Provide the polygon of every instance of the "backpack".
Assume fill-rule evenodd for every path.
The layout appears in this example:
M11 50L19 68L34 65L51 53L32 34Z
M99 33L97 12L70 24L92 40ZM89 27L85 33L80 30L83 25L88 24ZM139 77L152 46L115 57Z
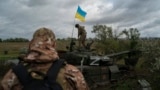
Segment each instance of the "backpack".
M19 80L22 85L24 86L22 90L63 90L61 86L56 81L57 76L60 69L63 65L64 64L64 60L57 60L54 62L53 63L51 67L48 71L46 77L45 75L44 79L41 80L32 78L30 74L27 70L27 69L23 64L19 64L16 66L12 68L13 72L15 73Z

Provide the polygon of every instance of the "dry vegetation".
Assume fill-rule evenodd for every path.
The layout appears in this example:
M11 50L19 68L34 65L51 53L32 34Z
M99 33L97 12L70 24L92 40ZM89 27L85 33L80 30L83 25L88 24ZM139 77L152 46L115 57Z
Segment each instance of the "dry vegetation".
M13 55L14 54L18 54L20 51L20 49L25 48L27 48L29 43L27 42L17 42L19 43L15 42L6 42L8 43L3 42L1 43L0 44L0 56L4 54L4 51L8 51L8 53ZM59 50L66 50L66 46L69 45L69 42L65 41L57 41L57 44L56 49Z

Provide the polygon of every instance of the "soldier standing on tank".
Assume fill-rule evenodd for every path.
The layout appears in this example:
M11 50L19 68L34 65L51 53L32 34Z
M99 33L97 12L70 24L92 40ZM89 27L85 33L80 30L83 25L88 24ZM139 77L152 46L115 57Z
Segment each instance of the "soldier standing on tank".
M75 24L75 26L78 30L78 36L79 46L80 48L82 44L83 48L87 47L85 46L86 34L87 34L84 26L80 26L79 24Z

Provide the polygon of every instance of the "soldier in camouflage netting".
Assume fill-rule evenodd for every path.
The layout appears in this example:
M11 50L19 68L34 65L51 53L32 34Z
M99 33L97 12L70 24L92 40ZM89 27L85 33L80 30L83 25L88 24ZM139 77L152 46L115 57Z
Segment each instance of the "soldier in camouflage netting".
M1 88L4 88L1 90L44 90L43 87L46 90L89 90L89 89L85 80L82 74L76 67L66 63L64 60L59 59L59 57L55 49L56 45L55 36L53 32L50 29L46 28L40 28L34 33L33 38L30 43L28 52L25 56L21 57L22 61L16 66L9 70L3 78L1 82ZM32 82L30 81L36 81L34 80L38 81L39 80L40 82L44 80L46 81L39 84L31 84ZM53 75L54 76L56 76L56 79L55 81L51 79L55 79L51 77L49 77ZM58 72L57 75L56 75L53 73L51 73L55 71L56 72L57 71ZM41 85L41 87L37 88L35 88L39 85ZM58 66L53 64L56 63L60 65ZM29 79L33 78L32 79L32 80ZM27 86L26 84L27 81ZM56 88L58 87L59 89ZM55 69L56 67L56 71ZM26 73L25 71L26 69ZM60 89L59 87L60 85Z

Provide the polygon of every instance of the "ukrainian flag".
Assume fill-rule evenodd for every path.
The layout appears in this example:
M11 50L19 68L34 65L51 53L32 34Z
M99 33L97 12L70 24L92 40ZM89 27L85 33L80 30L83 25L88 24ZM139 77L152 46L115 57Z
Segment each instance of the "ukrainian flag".
M85 22L85 17L87 13L86 12L82 10L80 6L78 6L77 13L76 11L75 18L76 18L83 22Z

